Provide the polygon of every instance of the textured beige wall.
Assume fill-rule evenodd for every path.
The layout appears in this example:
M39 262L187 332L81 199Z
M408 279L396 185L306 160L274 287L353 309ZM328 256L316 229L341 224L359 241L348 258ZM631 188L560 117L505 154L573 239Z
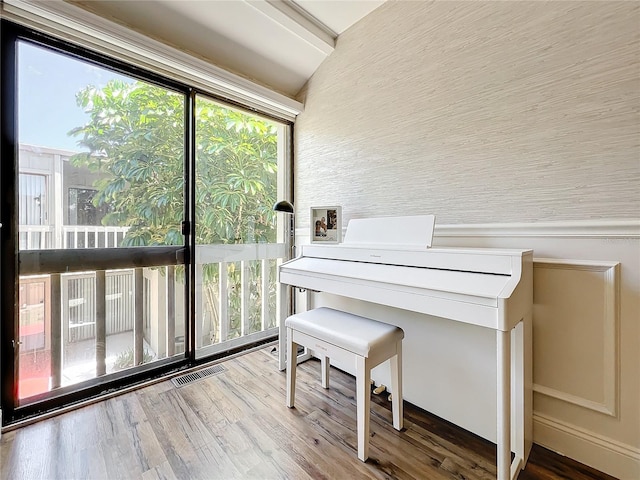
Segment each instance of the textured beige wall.
M298 233L307 231L309 206L342 205L345 222L357 217L434 213L438 224L578 222L640 219L640 2L453 2L389 1L342 35L333 54L319 68L298 98L306 104L295 125L295 199ZM538 269L534 315L534 376L539 385L534 400L534 441L623 479L640 478L640 439L638 401L638 283L640 276L637 239L577 234L566 238L534 234L510 238L441 238L436 228L436 245L534 248L534 256L551 258L560 263ZM601 262L620 262L620 282L608 280L609 267ZM596 366L587 372L579 362L567 363L566 355L576 353ZM570 295L585 295L594 311L585 320L582 303ZM430 348L412 349L408 343L407 356L422 354ZM411 316L398 310L394 316L408 322ZM420 338L427 345L433 333L430 329ZM556 294L550 299L543 295L550 287ZM447 358L437 365L439 370L448 366Z
M298 97L305 102L305 112L298 117L295 134L295 198L300 228L307 226L309 205L342 205L345 220L365 216L434 213L440 223L530 222L640 217L640 4L636 2L446 2L390 1L340 36L335 52L325 61Z

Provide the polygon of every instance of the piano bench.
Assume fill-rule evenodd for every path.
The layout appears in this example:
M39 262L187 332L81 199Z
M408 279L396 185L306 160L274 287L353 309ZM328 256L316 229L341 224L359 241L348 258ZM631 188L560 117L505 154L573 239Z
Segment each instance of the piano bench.
M391 389L393 396L392 409L393 425L396 430L401 430L403 426L402 373L402 340L404 336L403 330L395 326L363 317L325 307L321 307L290 316L285 321L287 332L287 369L286 404L290 409L294 406L297 357L297 348L299 344L310 349L321 359L322 383L323 388L329 388L329 375L330 357L342 363L354 365L356 373L357 407L358 458L363 461L367 460L369 451L370 397L371 369L389 359L391 366Z

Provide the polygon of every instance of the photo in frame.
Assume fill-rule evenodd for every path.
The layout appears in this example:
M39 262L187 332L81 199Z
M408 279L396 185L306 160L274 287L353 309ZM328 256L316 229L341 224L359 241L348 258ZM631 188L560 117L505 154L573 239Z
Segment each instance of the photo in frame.
M340 206L329 206L327 207L311 207L310 212L310 221L311 229L310 233L311 243L340 243L342 231L342 215Z

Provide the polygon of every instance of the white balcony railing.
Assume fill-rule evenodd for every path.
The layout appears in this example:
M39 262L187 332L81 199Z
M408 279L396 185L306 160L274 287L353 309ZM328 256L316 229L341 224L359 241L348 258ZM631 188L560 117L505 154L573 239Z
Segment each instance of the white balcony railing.
M19 250L31 250L55 248L54 234L54 230L53 226L47 225L19 225Z
M129 227L102 226L68 226L66 225L62 227L62 246L59 248L110 248L119 246L124 238Z
M276 289L277 281L277 263L286 257L286 244L262 244L198 245L195 251L195 280L196 300L195 304L196 328L196 347L203 350L196 355L207 355L226 348L232 344L241 344L248 336L256 340L269 334L277 325L278 302Z
M127 260L133 256L132 248L109 249L96 259L87 252L21 252L23 270L20 279L21 399L114 372L118 358L126 352L116 345L121 341L133 352L132 366L179 355L184 351L186 306L184 292L185 271L176 253L181 247L149 247L136 254L136 266ZM276 286L277 265L286 255L285 244L238 244L234 245L202 245L195 248L195 310L196 356L200 357L264 338L277 332L279 298ZM146 250L165 250L178 249L157 259L140 259ZM42 386L29 391L26 386L33 376L43 376L43 371L45 378ZM49 254L46 271L37 260ZM101 260L105 255L114 261Z
M36 250L70 248L111 248L120 246L129 228L130 227L74 225L64 225L57 231L52 225L19 225L19 250Z

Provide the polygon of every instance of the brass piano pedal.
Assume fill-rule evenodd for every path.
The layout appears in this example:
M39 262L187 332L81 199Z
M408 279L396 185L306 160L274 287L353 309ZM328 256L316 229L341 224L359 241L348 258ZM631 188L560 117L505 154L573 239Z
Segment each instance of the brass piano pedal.
M373 390L373 394L378 395L386 391L386 387L385 385L381 385L379 386Z

